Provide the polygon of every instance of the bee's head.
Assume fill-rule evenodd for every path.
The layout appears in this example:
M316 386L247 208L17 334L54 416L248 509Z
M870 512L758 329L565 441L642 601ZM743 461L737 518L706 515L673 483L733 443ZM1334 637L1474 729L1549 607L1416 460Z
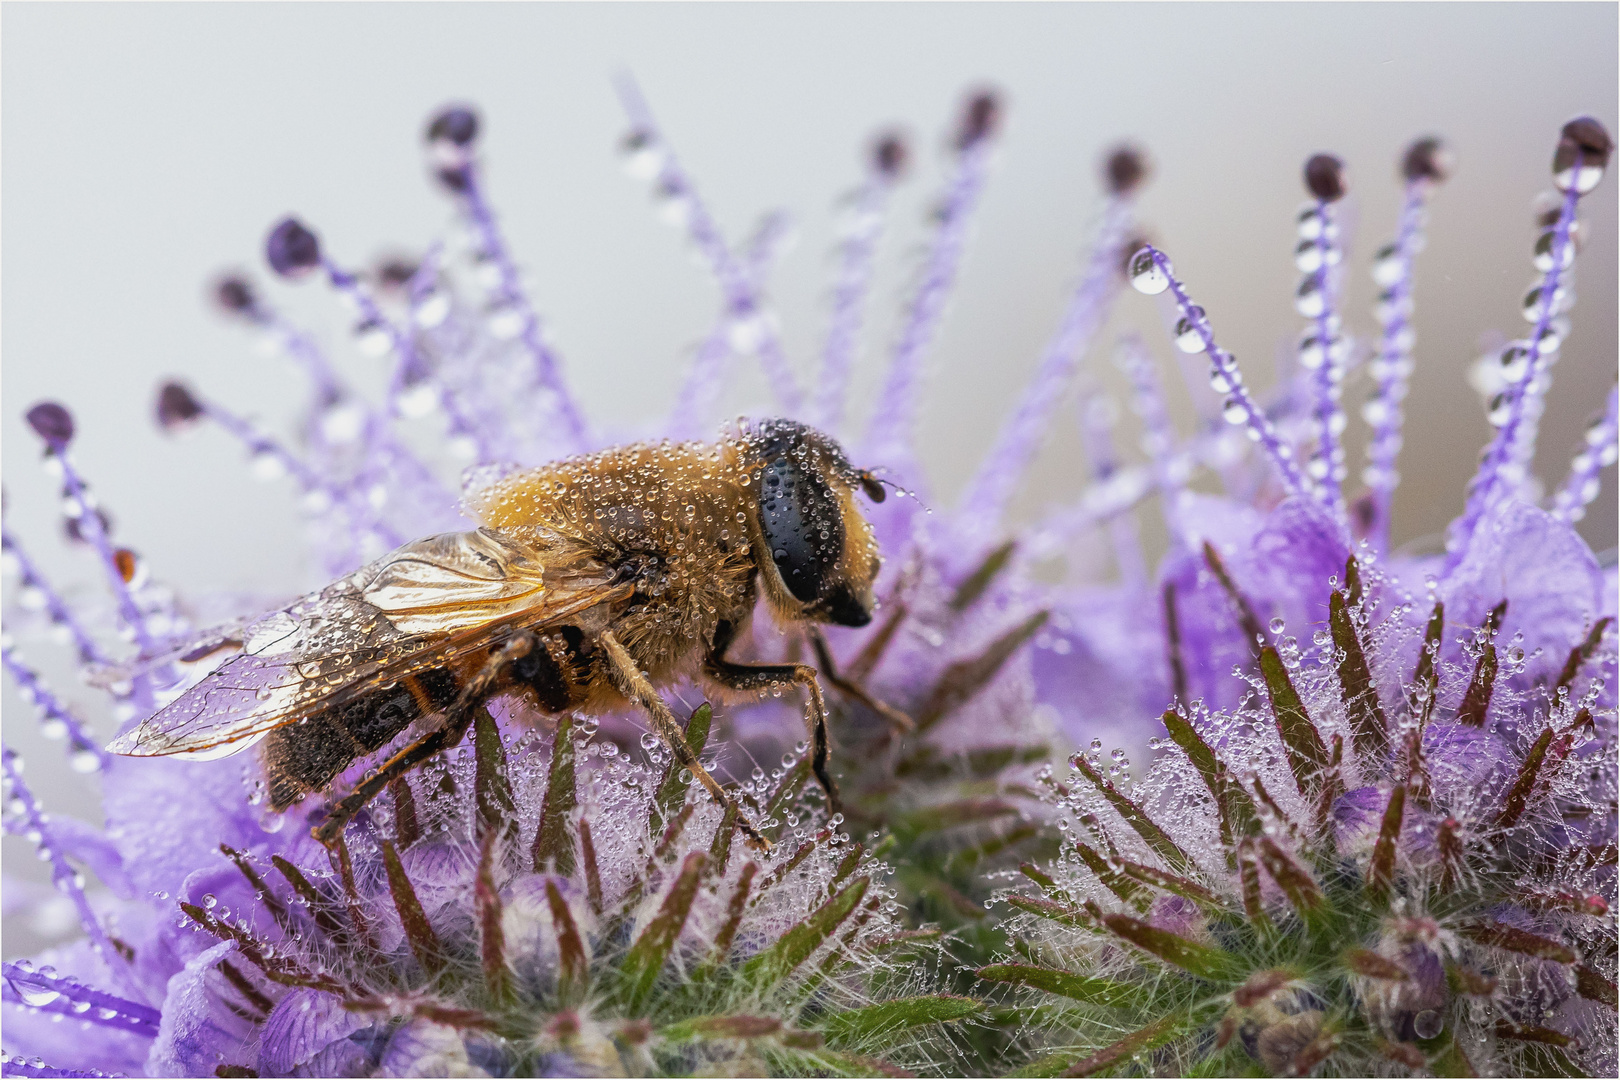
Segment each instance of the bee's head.
M758 424L742 438L739 464L747 470L746 489L752 497L751 530L767 595L779 615L789 620L805 620L848 626L863 626L870 622L875 604L872 588L881 563L873 532L855 500L858 490L875 502L883 501L884 489L870 474L854 468L835 441L795 421L776 419Z

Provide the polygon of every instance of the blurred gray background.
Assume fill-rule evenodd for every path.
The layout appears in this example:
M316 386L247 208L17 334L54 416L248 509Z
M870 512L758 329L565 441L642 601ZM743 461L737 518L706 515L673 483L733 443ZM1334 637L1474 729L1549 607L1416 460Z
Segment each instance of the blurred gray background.
M485 119L484 157L492 195L590 414L626 429L671 405L691 347L713 322L719 293L613 153L626 125L608 80L617 69L632 71L729 238L740 241L763 210L783 206L797 218L801 242L778 267L770 288L791 356L808 376L825 328L834 200L858 179L860 147L878 126L900 123L914 135L918 165L898 197L881 261L854 411L877 384L940 176L942 141L967 86L990 83L1007 94L999 156L955 298L935 348L920 441L938 503L948 505L988 445L1059 317L1100 204L1097 160L1119 138L1139 139L1157 166L1139 209L1255 385L1267 386L1298 331L1291 256L1301 161L1319 149L1339 153L1353 169L1347 323L1362 335L1374 331L1367 257L1392 234L1400 195L1394 163L1413 136L1438 132L1457 152L1456 177L1438 193L1417 283L1417 364L1395 521L1395 540L1424 542L1454 515L1489 428L1465 373L1488 333L1522 334L1517 303L1530 283L1531 198L1549 187L1548 163L1560 124L1581 111L1617 127L1615 4L1002 5L6 4L0 8L4 290L0 430L11 525L57 581L92 595L101 582L86 554L62 548L55 497L20 414L39 398L61 399L79 418L76 457L115 519L118 538L147 555L155 574L194 593L232 589L284 594L320 583L305 560L292 486L250 482L238 449L214 430L171 442L149 420L156 381L177 374L237 409L283 424L302 400L302 383L203 304L204 282L223 266L259 267L264 231L283 212L302 214L340 260L357 265L388 249L420 250L448 224L451 205L425 181L419 138L425 116L448 99L477 102ZM1590 236L1579 265L1579 300L1543 426L1540 472L1554 484L1616 373L1616 183L1613 175L1582 205ZM7 683L5 739L29 757L30 776L49 807L93 817L91 787L65 769ZM1022 517L1078 489L1084 470L1071 416L1064 413L1017 506ZM316 284L271 287L272 296L346 356L346 313ZM1164 360L1171 358L1156 305L1127 293L1093 357L1103 381L1117 384L1107 350L1118 327L1139 325ZM1615 545L1613 471L1582 529L1599 552ZM38 644L28 650L69 698L95 703ZM6 873L42 881L45 868L8 837ZM764 387L752 369L738 379L728 406L758 406ZM1188 431L1193 407L1177 385L1174 402ZM1352 465L1360 471L1361 422L1352 420Z

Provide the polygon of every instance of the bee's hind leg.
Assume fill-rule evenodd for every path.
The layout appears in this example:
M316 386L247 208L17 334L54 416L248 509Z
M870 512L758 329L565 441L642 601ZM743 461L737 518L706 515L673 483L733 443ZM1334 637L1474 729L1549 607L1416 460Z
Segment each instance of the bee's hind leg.
M740 664L726 659L725 654L733 639L734 630L729 623L721 623L715 634L712 647L703 662L703 672L709 679L735 691L756 694L802 686L808 693L805 716L812 742L812 770L827 797L830 813L842 812L838 790L828 768L829 742L827 727L827 711L815 669L804 664Z
M540 645L531 633L521 632L511 636L492 652L485 664L460 687L455 700L445 711L440 725L402 748L345 797L330 806L322 823L312 829L313 838L329 848L338 841L349 821L391 782L434 755L459 744L470 727L475 716L505 668Z
M631 656L611 631L603 631L599 638L620 690L651 717L659 735L683 767L691 772L720 804L735 813L738 827L755 846L767 851L772 846L744 814L732 795L724 790L702 765L690 748L674 715Z

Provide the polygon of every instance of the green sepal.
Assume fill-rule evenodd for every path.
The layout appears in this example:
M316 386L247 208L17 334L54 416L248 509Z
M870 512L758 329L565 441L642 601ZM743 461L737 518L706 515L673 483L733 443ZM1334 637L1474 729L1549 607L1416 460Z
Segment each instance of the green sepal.
M1317 728L1310 718L1275 648L1267 645L1260 652L1260 669L1266 685L1275 723L1285 748L1287 758L1301 795L1309 795L1318 777L1328 764L1328 755Z
M863 876L856 879L829 899L807 918L796 924L768 949L750 959L743 967L743 978L761 989L772 987L788 976L814 952L860 904L869 886L869 879Z
M1134 802L1118 791L1112 782L1097 772L1083 754L1076 754L1071 760L1076 767L1155 853L1174 869L1183 874L1195 872L1196 868L1189 856Z
M568 877L574 873L576 861L570 817L577 804L575 773L575 747L572 735L572 717L566 714L559 718L553 742L552 756L546 792L542 804L541 817L532 849L532 864L535 872L545 872L549 869L561 876Z
M970 998L941 994L898 999L833 1014L827 1017L821 1026L831 1041L838 1044L858 1042L929 1024L954 1022L977 1014L983 1010L983 1004Z
M638 1009L651 989L686 921L701 880L707 856L701 852L693 852L686 857L674 886L666 896L657 914L646 926L629 950L620 966L625 999L629 1010Z
M1107 979L1081 976L1057 969L1025 964L998 964L978 969L976 973L981 979L1018 985L1025 985L1077 1001L1110 1007L1148 1004L1152 993L1143 987Z
M1354 743L1357 753L1370 761L1377 761L1388 749L1388 726L1364 650L1350 614L1354 601L1348 601L1343 593L1336 590L1330 595L1329 620L1332 639L1339 656L1337 670L1342 696L1351 719Z

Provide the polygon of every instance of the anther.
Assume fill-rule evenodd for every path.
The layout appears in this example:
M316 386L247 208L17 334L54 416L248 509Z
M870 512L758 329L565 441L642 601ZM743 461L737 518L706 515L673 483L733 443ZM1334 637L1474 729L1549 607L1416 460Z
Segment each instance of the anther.
M1131 144L1123 144L1110 152L1105 165L1105 177L1109 192L1117 197L1132 194L1144 183L1148 175L1149 167L1145 153Z
M233 274L228 274L215 282L211 291L212 300L227 314L238 315L251 315L257 307L257 297L250 283L243 277Z
M61 452L73 438L75 428L72 416L66 408L54 402L42 402L30 408L26 414L27 423L52 451Z
M957 148L964 151L995 134L1000 122L1001 107L999 97L993 91L983 90L972 95L965 106L956 141Z
M319 266L321 258L318 238L297 220L290 217L281 221L273 228L266 241L266 256L270 266L279 275L290 278L298 277Z
M1455 164L1453 155L1440 139L1431 136L1421 138L1413 142L1402 159L1402 176L1409 181L1426 180L1436 183L1442 182L1449 178Z
M1305 184L1310 193L1319 200L1330 203L1341 199L1347 191L1344 163L1331 154L1317 154L1308 159L1303 170Z
M204 410L201 405L184 385L177 382L167 382L160 388L156 404L155 412L159 427L168 432L174 432L187 428L202 416Z
M897 179L904 174L909 164L910 151L902 136L896 132L889 132L880 136L872 147L872 165L884 177L891 180Z

